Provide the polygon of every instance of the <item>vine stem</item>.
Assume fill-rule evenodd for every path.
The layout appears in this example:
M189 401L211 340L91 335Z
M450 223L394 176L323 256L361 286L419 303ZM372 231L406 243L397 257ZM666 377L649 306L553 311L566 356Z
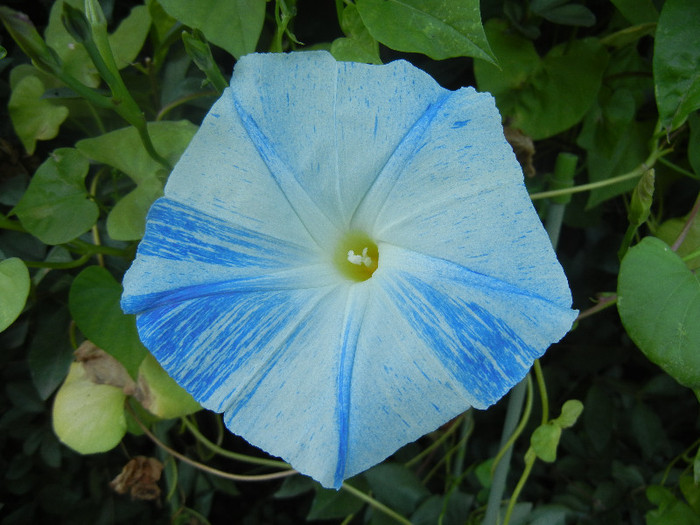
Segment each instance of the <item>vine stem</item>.
M183 423L198 441L215 453L228 458L248 463L280 468L291 468L289 464L280 461L254 457L229 451L219 446L208 439L200 432L196 425L188 419L184 417L180 419Z
M449 429L448 429L436 440L434 442L404 464L407 468L413 466L447 440L456 430L460 428L459 420L465 416L463 414L457 417Z
M596 304L592 307L585 310L580 313L576 319L576 322L593 315L603 310L615 305L617 302L617 294L613 293L609 295L600 298Z
M509 502L504 519L504 524L508 524L510 520L515 504L523 488L536 461L536 457L531 448L525 455L525 468L514 490Z
M531 200L535 200L561 196L583 192L611 185L640 177L654 165L657 159L669 153L672 149L655 149L643 163L630 172L608 179L601 181L560 189L534 193L530 195Z
M369 505L379 511L392 518L403 525L411 525L410 521L385 505L363 492L347 483L343 483L341 488Z
M542 415L541 422L544 426L549 420L549 403L545 380L544 379L544 375L539 360L535 360L534 365L534 370L542 405Z
M166 445L156 437L138 417L128 403L125 405L127 410L147 436L159 447L172 456L200 470L222 478L236 481L253 482L274 480L298 474L296 470L288 470L269 474L257 475L244 475L231 473L219 470L196 461L180 453Z

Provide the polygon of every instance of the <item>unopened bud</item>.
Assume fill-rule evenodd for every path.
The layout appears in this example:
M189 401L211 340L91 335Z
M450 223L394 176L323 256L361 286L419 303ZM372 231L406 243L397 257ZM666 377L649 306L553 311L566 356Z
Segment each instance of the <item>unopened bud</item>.
M29 58L34 62L37 67L52 73L59 71L61 67L60 60L55 52L50 48L46 44L27 15L4 6L0 6L0 18L11 36Z
M639 181L632 194L628 216L631 225L635 226L639 226L645 222L648 218L653 200L655 176L654 169L649 169L643 175Z

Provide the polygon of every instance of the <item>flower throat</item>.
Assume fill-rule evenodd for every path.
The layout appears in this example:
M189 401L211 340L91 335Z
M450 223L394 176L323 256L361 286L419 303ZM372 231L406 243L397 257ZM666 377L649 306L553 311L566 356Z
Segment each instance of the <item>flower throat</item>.
M335 250L333 259L336 266L342 275L347 278L357 282L361 282L370 278L377 269L379 261L379 255L376 243L365 234L361 232L354 231L346 234L338 244Z

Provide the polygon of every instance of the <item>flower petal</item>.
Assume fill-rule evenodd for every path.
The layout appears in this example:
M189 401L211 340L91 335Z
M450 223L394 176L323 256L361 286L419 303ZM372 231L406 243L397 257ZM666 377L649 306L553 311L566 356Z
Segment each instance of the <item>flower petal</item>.
M407 137L395 155L381 174L366 196L355 218L355 227L371 232L375 239L456 263L470 270L492 276L554 300L571 303L568 284L523 184L523 175L510 147L504 138L499 116L491 96L464 87L444 99L443 104L435 108L431 119L422 132ZM387 169L393 163L403 168L394 170Z
M281 457L327 486L340 486L344 477L347 446L351 369L369 287L343 285L312 289L211 295L156 307L138 316L138 326L143 341L174 379L207 409L224 412L227 427L253 444Z
M381 245L382 265L373 278L376 284L368 302L353 365L349 442L346 478L355 474L382 460L401 446L444 424L470 406L483 409L494 403L525 376L535 359L541 356L550 344L559 340L569 329L577 314L566 306L491 277L473 272L452 263L388 245Z
M149 211L146 233L138 249L137 259L125 276L122 308L128 313L137 313L160 305L212 294L317 287L325 285L338 280L329 265L319 260L318 248L306 235L301 235L301 242L308 241L306 246L267 235L224 220L167 198L160 198ZM285 236L285 227L281 224L277 229L277 235Z
M447 93L431 77L402 60L383 66L337 62L326 52L306 52L301 54L247 55L237 63L231 86L237 108L244 113L243 119L255 125L298 183L308 194L326 217L339 227L346 227L363 196L408 130L432 105Z
M326 220L316 224L297 213L301 210L292 207L288 197L280 186L277 178L261 155L257 144L253 142L235 106L231 89L227 89L219 100L215 103L172 172L165 188L165 194L169 199L183 203L218 219L261 234L309 246L315 243L314 227L320 227L326 236L333 227Z

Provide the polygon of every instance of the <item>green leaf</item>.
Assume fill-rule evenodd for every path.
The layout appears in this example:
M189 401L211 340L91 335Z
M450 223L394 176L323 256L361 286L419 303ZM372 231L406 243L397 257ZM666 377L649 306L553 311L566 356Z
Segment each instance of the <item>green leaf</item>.
M678 248L676 252L679 256L684 257L694 252L700 248L700 215L696 215L692 221L689 229L683 241ZM687 216L679 218L671 219L661 224L656 230L655 235L670 246L675 242L683 229L687 221ZM684 261L690 270L695 270L700 267L700 256Z
M127 370L132 377L137 377L139 366L148 352L141 343L136 329L135 316L122 313L119 303L123 288L106 269L98 266L90 266L82 271L73 281L69 295L69 306L71 314L81 332L92 342L117 359Z
M583 411L584 407L582 402L573 398L572 400L567 400L562 407L561 415L551 422L563 429L572 427L577 421Z
M73 353L68 334L68 329L71 321L67 307L61 307L49 312L40 313L36 318L33 330L35 334L31 342L27 359L33 382L42 400L47 400L65 378L70 365L73 360Z
M392 463L385 463L376 466L365 473L371 489L376 498L401 514L408 515L412 513L422 501L428 497L430 493L413 472L403 465Z
M89 161L73 148L63 148L55 151L37 170L26 192L14 210L25 229L45 243L51 245L60 244L73 240L90 229L95 223L99 215L99 210L96 204L90 200L84 184L89 168Z
M700 178L700 114L696 113L690 115L688 120L690 128L690 135L688 141L688 160L696 176Z
M188 0L160 0L160 4L168 14L191 28L201 30L207 40L224 49L237 58L249 53L255 52L264 21L266 0L199 0L195 2Z
M654 23L658 20L658 12L652 0L611 0L612 2L627 20L632 24L642 24L651 22Z
M512 119L511 126L518 128L536 140L547 138L568 129L579 122L596 99L608 58L607 52L596 39L575 40L553 47L544 58L540 58L531 41L512 32L505 21L492 19L485 26L487 36L502 69L481 60L475 61L475 73L479 89L493 93L502 114Z
M546 462L550 463L556 461L557 450L562 431L561 427L550 422L539 426L532 434L530 442L532 449L539 458Z
M0 332L3 331L13 323L21 313L24 308L30 289L30 280L29 273L26 266L22 260L17 258L9 258L0 262Z
M566 2L532 2L530 7L533 12L549 21L557 24L589 27L595 24L596 18L592 11L583 5L577 4L573 4L559 5ZM538 3L544 5L537 6Z
M118 201L109 214L106 225L109 236L116 240L137 240L143 236L145 229L145 219L148 211L155 200L163 195L163 183L156 178L146 180L130 193Z
M462 56L476 57L494 64L496 60L485 34L481 21L479 0L464 0L457 2L438 2L426 0L357 0L356 5L360 15L369 32L375 39L389 47L398 51L422 53L436 60Z
M686 504L677 500L671 491L661 486L651 486L647 488L647 498L659 508L647 512L645 516L647 525L700 525L700 516L694 512L692 508Z
M76 144L76 148L87 157L95 161L109 165L128 175L137 185L136 189L119 201L108 217L107 224L109 236L116 240L136 240L142 237L145 227L145 217L151 205L162 193L167 173L146 151L135 128L127 127L104 134L98 137L81 140ZM188 121L163 121L148 123L148 130L156 150L172 164L175 164L198 128Z
M133 8L125 19L123 19L117 28L109 37L109 44L114 54L114 58L118 69L123 69L135 60L143 46L149 31L151 24L151 19L148 7L141 5Z
M640 179L631 195L630 205L628 213L628 219L631 225L638 226L642 224L648 219L653 201L655 181L655 171L651 169L645 172Z
M344 9L342 15L341 25L346 37L335 39L331 46L331 52L336 60L343 61L348 61L378 64L382 64L379 54L379 46L377 41L372 37L362 21L358 11L354 4L348 4Z
M629 411L629 427L631 434L641 449L644 457L648 460L652 460L660 450L664 450L664 445L667 441L666 434L660 418L654 411L641 402L637 402Z
M592 444L595 451L600 452L605 450L612 436L616 419L615 406L607 392L597 383L593 383L588 391L585 400L585 405L586 409L583 415L584 428L588 437Z
M311 478L304 476L291 476L285 478L280 488L274 493L273 497L276 499L281 499L292 498L313 490L317 485Z
M576 143L587 150L587 169L589 182L599 182L625 173L637 167L649 155L648 142L653 129L653 123L638 122L636 118L637 108L645 103L649 91L653 87L650 79L633 77L630 73L636 71L643 71L648 68L635 49L631 47L615 51L604 75L608 80L601 88L596 102L585 117ZM601 202L633 189L637 182L636 178L592 190L588 198L587 208L592 208Z
M41 80L35 76L27 76L18 82L14 87L8 103L8 110L16 133L29 155L34 152L37 140L50 140L57 136L60 126L68 117L69 111L66 107L42 98L46 89Z
M410 517L410 522L414 525L434 525L438 523L442 525L465 525L465 516L469 515L473 505L475 497L470 494L468 495L458 490L454 490L444 496L440 495L432 495L420 504L417 510Z
M306 520L328 520L345 518L347 515L356 513L363 507L364 503L360 500L348 492L342 490L338 491L330 489L325 489L319 486L318 487Z
M691 388L700 387L700 337L700 282L697 275L693 274L678 255L659 239L646 237L640 243L629 250L621 263L618 284L618 310L623 324L628 334L648 359L657 364L680 383Z
M661 122L670 132L684 123L689 114L700 107L700 3L695 0L667 0L661 12L656 33L653 61L653 65L656 99Z
M689 475L683 475L679 481L679 486L683 495L691 508L700 515L700 486L694 480L693 476Z
M93 383L88 377L81 363L72 363L66 380L57 393L53 408L53 428L61 442L82 454L96 453L111 450L120 442L126 431L126 423L123 406L126 396L122 390L112 386Z

